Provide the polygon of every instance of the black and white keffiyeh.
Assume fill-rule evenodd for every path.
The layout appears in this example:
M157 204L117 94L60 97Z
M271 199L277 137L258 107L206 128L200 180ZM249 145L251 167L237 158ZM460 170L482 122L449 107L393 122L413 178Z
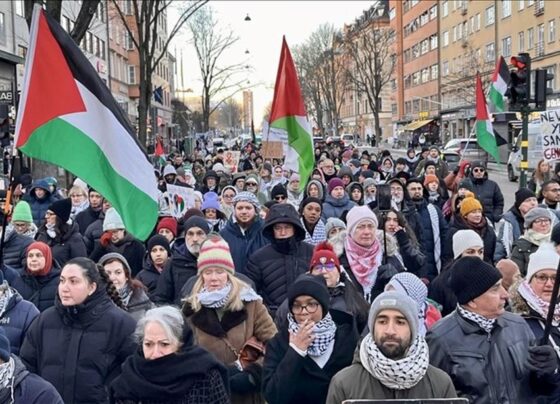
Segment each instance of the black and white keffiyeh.
M497 319L489 319L476 313L470 311L466 309L459 305L457 305L457 309L459 313L462 317L475 323L481 327L484 331L490 334L493 329Z
M202 306L209 308L219 309L224 307L230 298L232 287L231 282L228 282L224 287L218 290L210 291L204 288L197 295ZM256 293L251 287L243 287L240 293L240 299L244 302L249 302L258 300L262 300L261 296Z
M315 337L312 343L307 350L307 354L313 357L318 357L324 354L335 337L336 331L336 325L332 319L332 318L329 312L323 319L315 324L312 330L312 333ZM288 313L288 328L290 332L294 334L298 332L300 327L298 323L296 322L292 313Z
M429 365L429 348L424 338L418 335L410 347L406 357L398 360L393 360L388 358L380 351L375 342L370 332L363 340L360 346L360 360L365 369L385 386L391 389L400 390L405 390L413 387L424 377Z
M10 360L0 365L0 390L8 387L11 383L13 376L15 368L15 363L13 358L10 358Z
M7 281L3 280L5 281L0 285L0 317L2 317L5 312L9 302L11 299L14 293Z
M132 295L133 290L132 289L128 283L126 283L123 287L117 290L122 303L124 307L128 307L129 302Z

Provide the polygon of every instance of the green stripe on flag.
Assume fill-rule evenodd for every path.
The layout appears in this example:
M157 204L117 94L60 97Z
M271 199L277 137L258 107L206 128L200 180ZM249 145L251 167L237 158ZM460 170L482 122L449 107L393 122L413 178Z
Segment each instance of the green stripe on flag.
M500 163L500 159L496 139L493 133L491 122L484 120L477 121L475 126L476 130L477 139L479 146L495 158L496 162ZM492 132L488 131L492 129Z
M287 117L280 118L271 123L270 127L286 130L288 137L288 144L296 151L299 156L299 168L300 182L304 187L314 167L314 159L312 138L309 132L307 131L300 125L295 116L285 116Z
M491 103L494 107L497 112L504 112L505 108L504 96L498 91L494 85L491 85L489 92L488 97Z
M76 175L97 190L110 201L120 214L130 233L140 240L145 240L152 231L158 215L158 203L148 195L143 192L114 170L103 152L93 140L77 128L60 118L56 118L41 126L34 131L28 140L20 149L30 157L46 161L64 168Z

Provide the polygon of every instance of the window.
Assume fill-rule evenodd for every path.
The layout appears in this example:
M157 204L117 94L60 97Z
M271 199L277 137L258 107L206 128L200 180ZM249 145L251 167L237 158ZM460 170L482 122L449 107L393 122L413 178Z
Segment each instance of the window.
M430 96L430 101L431 99L430 106L429 110L437 110L438 108L438 97L437 95L434 95Z
M485 24L486 26L494 24L495 20L495 13L494 6L490 6L492 7L488 7L485 12Z
M133 9L132 0L125 0L124 3L124 14L127 15L132 15L133 13Z
M18 45L17 50L17 55L20 57L25 58L27 54L27 47L20 45Z
M475 30L478 31L480 30L481 24L481 14L479 13L477 13L475 17Z
M519 52L523 52L525 49L525 40L524 31L522 31L518 33L518 48Z
M430 79L430 69L426 68L424 69L422 69L421 76L421 82L423 83L427 83Z
M445 47L449 45L449 33L450 32L446 31L442 33L442 45Z
M418 113L420 110L420 100L413 100L412 107L412 113Z
M456 42L457 40L457 26L454 26L453 29L453 42Z
M543 56L544 54L544 43L545 37L544 28L544 24L539 24L537 31L537 56Z
M528 7L534 4L534 0L527 0L527 5Z
M502 0L502 18L506 18L511 16L511 0Z
M550 20L548 23L548 42L552 42L555 41L555 34L556 36L555 29L555 20Z
M411 106L411 101L406 101L405 104L405 114L411 114L412 111Z
M420 73L418 72L416 72L412 74L412 85L415 86L419 84L420 84Z
M104 40L100 39L99 38L100 44L100 58L104 60L106 60L106 44Z
M429 11L430 20L436 19L437 17L437 5L432 6Z
M396 11L395 8L392 8L389 12L389 16L391 21L392 20L394 19L396 15Z
M397 106L398 105L394 103L392 104L391 105L391 111L393 116L398 114Z
M430 67L431 72L431 80L437 80L438 78L438 66L437 64L435 64Z
M511 36L509 36L507 37L502 39L502 55L505 57L507 57L511 56Z
M410 75L406 76L405 75L404 82L404 86L406 90L412 86L412 79Z
M105 22L105 16L106 18L105 11L105 4L101 1L98 6L97 13L96 11L96 16L101 22Z
M495 46L493 42L486 45L486 56L485 58L486 62L494 62L495 60Z
M134 44L133 39L130 33L127 30L126 40L127 38L126 45L126 49L129 50L134 50Z
M429 51L429 43L428 39L426 39L421 42L421 55L423 55Z
M527 42L528 40L527 46L527 50L529 50L533 48L534 46L534 30L533 28L529 28L527 32Z
M554 77L553 79L549 81L550 85L550 89L551 87L553 90L553 91L557 88L556 85L556 65L554 65L546 67L547 73L554 75Z
M468 34L468 22L464 20L462 28L463 30L463 37L466 41Z
M438 45L438 36L439 35L435 34L430 37L430 49L432 50L437 49Z
M448 1L445 1L441 3L441 7L442 11L441 13L443 18L448 16Z
M23 17L25 17L25 11L24 4L23 0L15 0L15 9L16 15Z
M463 33L462 24L460 24L456 26L457 30L457 40L458 40L462 39L463 35Z
M136 84L136 75L135 66L133 65L129 65L128 68L128 83L131 84Z
M442 76L447 76L449 73L449 65L448 61L443 61L442 64Z
M6 29L5 14L1 12L0 13L0 43L6 44Z
M518 0L518 10L523 10L524 8L524 0Z

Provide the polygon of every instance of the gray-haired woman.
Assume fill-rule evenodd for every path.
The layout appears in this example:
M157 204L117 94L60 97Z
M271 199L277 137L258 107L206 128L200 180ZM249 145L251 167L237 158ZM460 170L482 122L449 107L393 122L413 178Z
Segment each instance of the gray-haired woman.
M114 380L111 387L111 395L115 404L127 404L140 403L144 404L225 403L230 402L227 390L227 369L205 350L193 344L193 334L179 310L171 306L162 306L147 311L144 317L138 322L135 334L141 347L123 363L121 375Z

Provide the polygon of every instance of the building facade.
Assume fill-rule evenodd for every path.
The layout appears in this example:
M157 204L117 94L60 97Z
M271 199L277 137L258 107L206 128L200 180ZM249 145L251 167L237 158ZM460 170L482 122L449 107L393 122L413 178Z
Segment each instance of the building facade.
M250 90L244 90L243 93L242 117L242 128L246 131L250 131L254 116L253 99L253 92Z

